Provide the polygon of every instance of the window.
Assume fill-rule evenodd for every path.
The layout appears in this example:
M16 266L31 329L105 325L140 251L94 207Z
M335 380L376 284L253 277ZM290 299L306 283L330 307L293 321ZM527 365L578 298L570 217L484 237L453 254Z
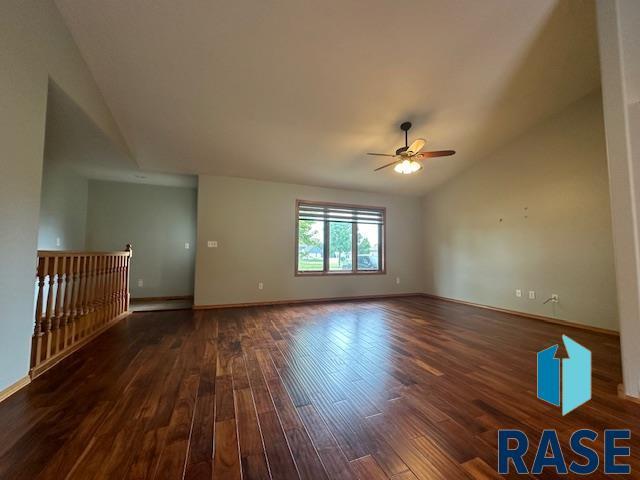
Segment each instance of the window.
M385 208L310 202L298 200L297 205L296 252L296 274L301 275L344 274L364 274L385 273L384 248Z

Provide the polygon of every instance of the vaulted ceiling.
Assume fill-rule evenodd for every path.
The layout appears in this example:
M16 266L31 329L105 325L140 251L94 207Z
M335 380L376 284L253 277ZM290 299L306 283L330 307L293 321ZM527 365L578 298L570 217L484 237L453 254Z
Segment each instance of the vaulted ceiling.
M599 87L599 74L594 5L591 0L369 0L281 1L141 0L55 0L141 170L235 176L376 191L421 195L473 162L478 161L537 122ZM392 152L404 142L398 126L404 119L414 122L410 137L426 137L428 149L456 149L457 156L428 160L422 173L407 177L389 170L373 173L385 160L364 155L369 151Z

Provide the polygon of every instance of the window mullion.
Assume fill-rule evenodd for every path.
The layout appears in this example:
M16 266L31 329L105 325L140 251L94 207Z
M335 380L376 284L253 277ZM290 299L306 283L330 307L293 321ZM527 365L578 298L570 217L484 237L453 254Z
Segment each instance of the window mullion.
M385 235L383 234L385 226L386 225L382 224L378 225L378 270L383 272L385 268L384 262L385 260L383 252L385 247L383 243Z
M352 272L356 272L357 270L357 262L358 258L357 245L357 223L353 222L352 224L351 222L352 232Z
M329 232L330 226L330 222L324 220L324 242L323 249L324 247L323 258L323 273L329 273L329 248L330 248L329 244L330 236Z

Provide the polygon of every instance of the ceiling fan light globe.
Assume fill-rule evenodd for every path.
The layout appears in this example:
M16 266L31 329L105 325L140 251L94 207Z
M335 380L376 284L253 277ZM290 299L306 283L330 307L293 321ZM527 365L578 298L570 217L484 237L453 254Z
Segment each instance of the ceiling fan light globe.
M394 171L398 173L404 174L406 175L414 173L422 169L422 164L416 161L406 159L399 163L394 167Z

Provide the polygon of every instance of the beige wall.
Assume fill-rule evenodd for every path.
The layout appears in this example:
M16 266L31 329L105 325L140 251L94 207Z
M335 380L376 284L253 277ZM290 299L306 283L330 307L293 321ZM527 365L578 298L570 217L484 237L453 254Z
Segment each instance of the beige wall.
M427 195L424 200L425 292L476 303L552 317L610 329L618 329L616 295L601 97L597 94L592 94L532 129L488 158L478 162L449 182ZM559 295L560 303L542 304L553 293ZM526 294L530 290L536 291L536 300L530 300ZM523 290L522 298L516 298L515 289Z
M120 148L126 149L118 130L78 50L51 0L2 0L0 4L0 133L0 261L2 272L0 279L0 391L27 374L29 366L30 338L33 330L34 288L34 265L37 246L38 224L48 82L50 76Z
M89 185L89 198L87 212L87 246L89 250L100 251L122 250L127 243L131 243L135 251L131 263L131 283L130 290L132 298L170 296L193 296L196 230L196 190L191 188L160 186L90 180ZM138 286L138 280L143 280L143 287ZM185 243L189 243L189 249L185 248Z
M208 305L283 300L400 293L413 293L422 291L421 214L420 200L415 197L394 196L235 178L200 176L198 195L198 245L196 267L195 305ZM294 277L295 205L296 199L338 202L387 207L387 275L329 277ZM219 248L207 248L207 240L218 240ZM264 290L257 289L258 281L264 283ZM396 277L400 278L400 285L396 284Z

